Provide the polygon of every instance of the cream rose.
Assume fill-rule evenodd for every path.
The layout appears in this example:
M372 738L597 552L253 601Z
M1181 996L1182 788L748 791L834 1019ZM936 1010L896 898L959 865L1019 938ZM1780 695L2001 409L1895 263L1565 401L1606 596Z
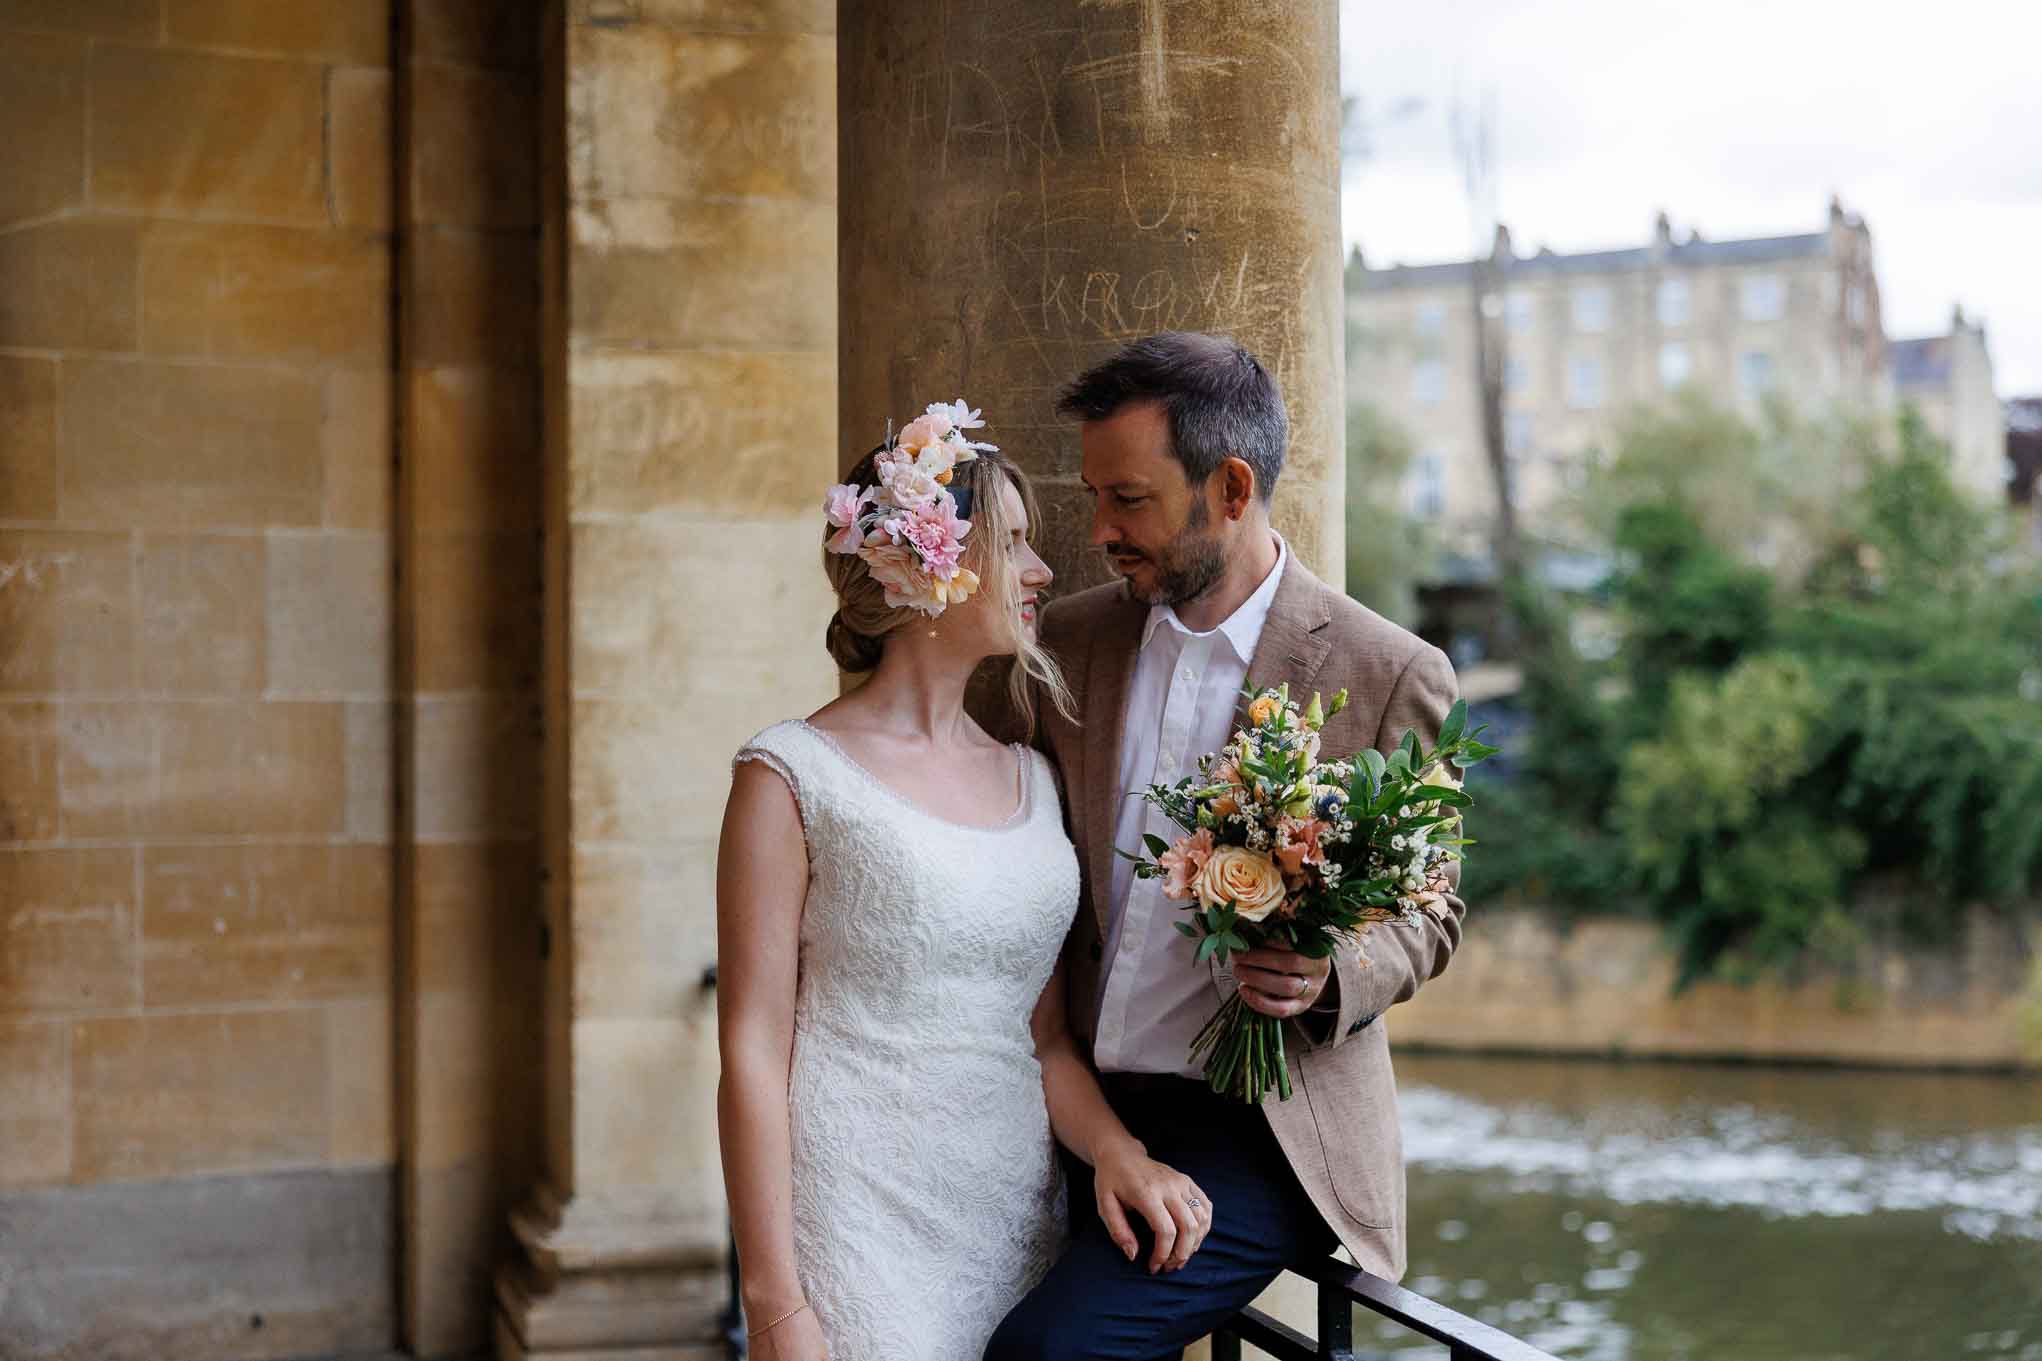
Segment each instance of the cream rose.
M1286 889L1280 870L1268 854L1240 846L1226 846L1215 850L1200 869L1194 886L1203 905L1209 908L1231 900L1240 919L1259 923L1285 901Z

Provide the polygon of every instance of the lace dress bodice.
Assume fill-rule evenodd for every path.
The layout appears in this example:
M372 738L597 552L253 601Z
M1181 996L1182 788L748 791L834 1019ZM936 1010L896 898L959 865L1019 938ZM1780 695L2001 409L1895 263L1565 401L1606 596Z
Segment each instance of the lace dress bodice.
M921 809L861 767L826 734L798 720L769 727L738 752L737 761L762 760L786 778L801 811L811 876L802 919L790 1099L796 1266L836 1357L870 1361L976 1361L995 1326L1048 1268L1062 1243L1064 1203L1029 1021L1077 907L1079 868L1063 828L1055 777L1041 754L1016 746L1021 792L1014 815L998 827L972 827Z

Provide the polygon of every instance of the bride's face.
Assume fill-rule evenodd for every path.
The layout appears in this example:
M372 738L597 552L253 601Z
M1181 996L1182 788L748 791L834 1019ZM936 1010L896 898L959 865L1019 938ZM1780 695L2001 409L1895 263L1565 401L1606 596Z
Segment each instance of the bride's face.
M981 587L969 600L946 613L955 619L950 634L955 642L983 647L985 655L1010 655L1021 640L1032 641L1037 637L1040 596L1053 580L1053 573L1028 540L1029 523L1024 502L1015 486L1002 478L998 494L1002 515L981 517L972 530L973 538L997 520L1006 526L1004 542L980 544L981 559L973 567L981 576Z

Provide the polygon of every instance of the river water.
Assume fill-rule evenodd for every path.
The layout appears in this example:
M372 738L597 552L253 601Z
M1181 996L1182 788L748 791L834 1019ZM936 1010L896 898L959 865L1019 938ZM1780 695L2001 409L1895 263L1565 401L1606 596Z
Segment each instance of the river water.
M1564 1357L1593 1361L1934 1361L1992 1357L2042 1361L2042 1081L2026 1078L1749 1067L1402 1055L1397 1061L1410 1186L1410 1263L1404 1284ZM1357 1347L1418 1357L1446 1353L1364 1313L1358 1321Z

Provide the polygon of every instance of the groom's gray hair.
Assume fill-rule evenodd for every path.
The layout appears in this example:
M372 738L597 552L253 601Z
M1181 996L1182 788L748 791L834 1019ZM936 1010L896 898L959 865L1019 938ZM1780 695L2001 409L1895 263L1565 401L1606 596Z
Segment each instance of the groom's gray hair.
M1282 471L1289 433L1286 411L1276 382L1249 351L1229 336L1192 332L1163 332L1133 342L1073 380L1060 395L1058 412L1085 421L1108 419L1130 401L1156 400L1164 407L1173 451L1193 488L1201 486L1228 457L1240 457L1253 469L1258 495L1266 504Z

